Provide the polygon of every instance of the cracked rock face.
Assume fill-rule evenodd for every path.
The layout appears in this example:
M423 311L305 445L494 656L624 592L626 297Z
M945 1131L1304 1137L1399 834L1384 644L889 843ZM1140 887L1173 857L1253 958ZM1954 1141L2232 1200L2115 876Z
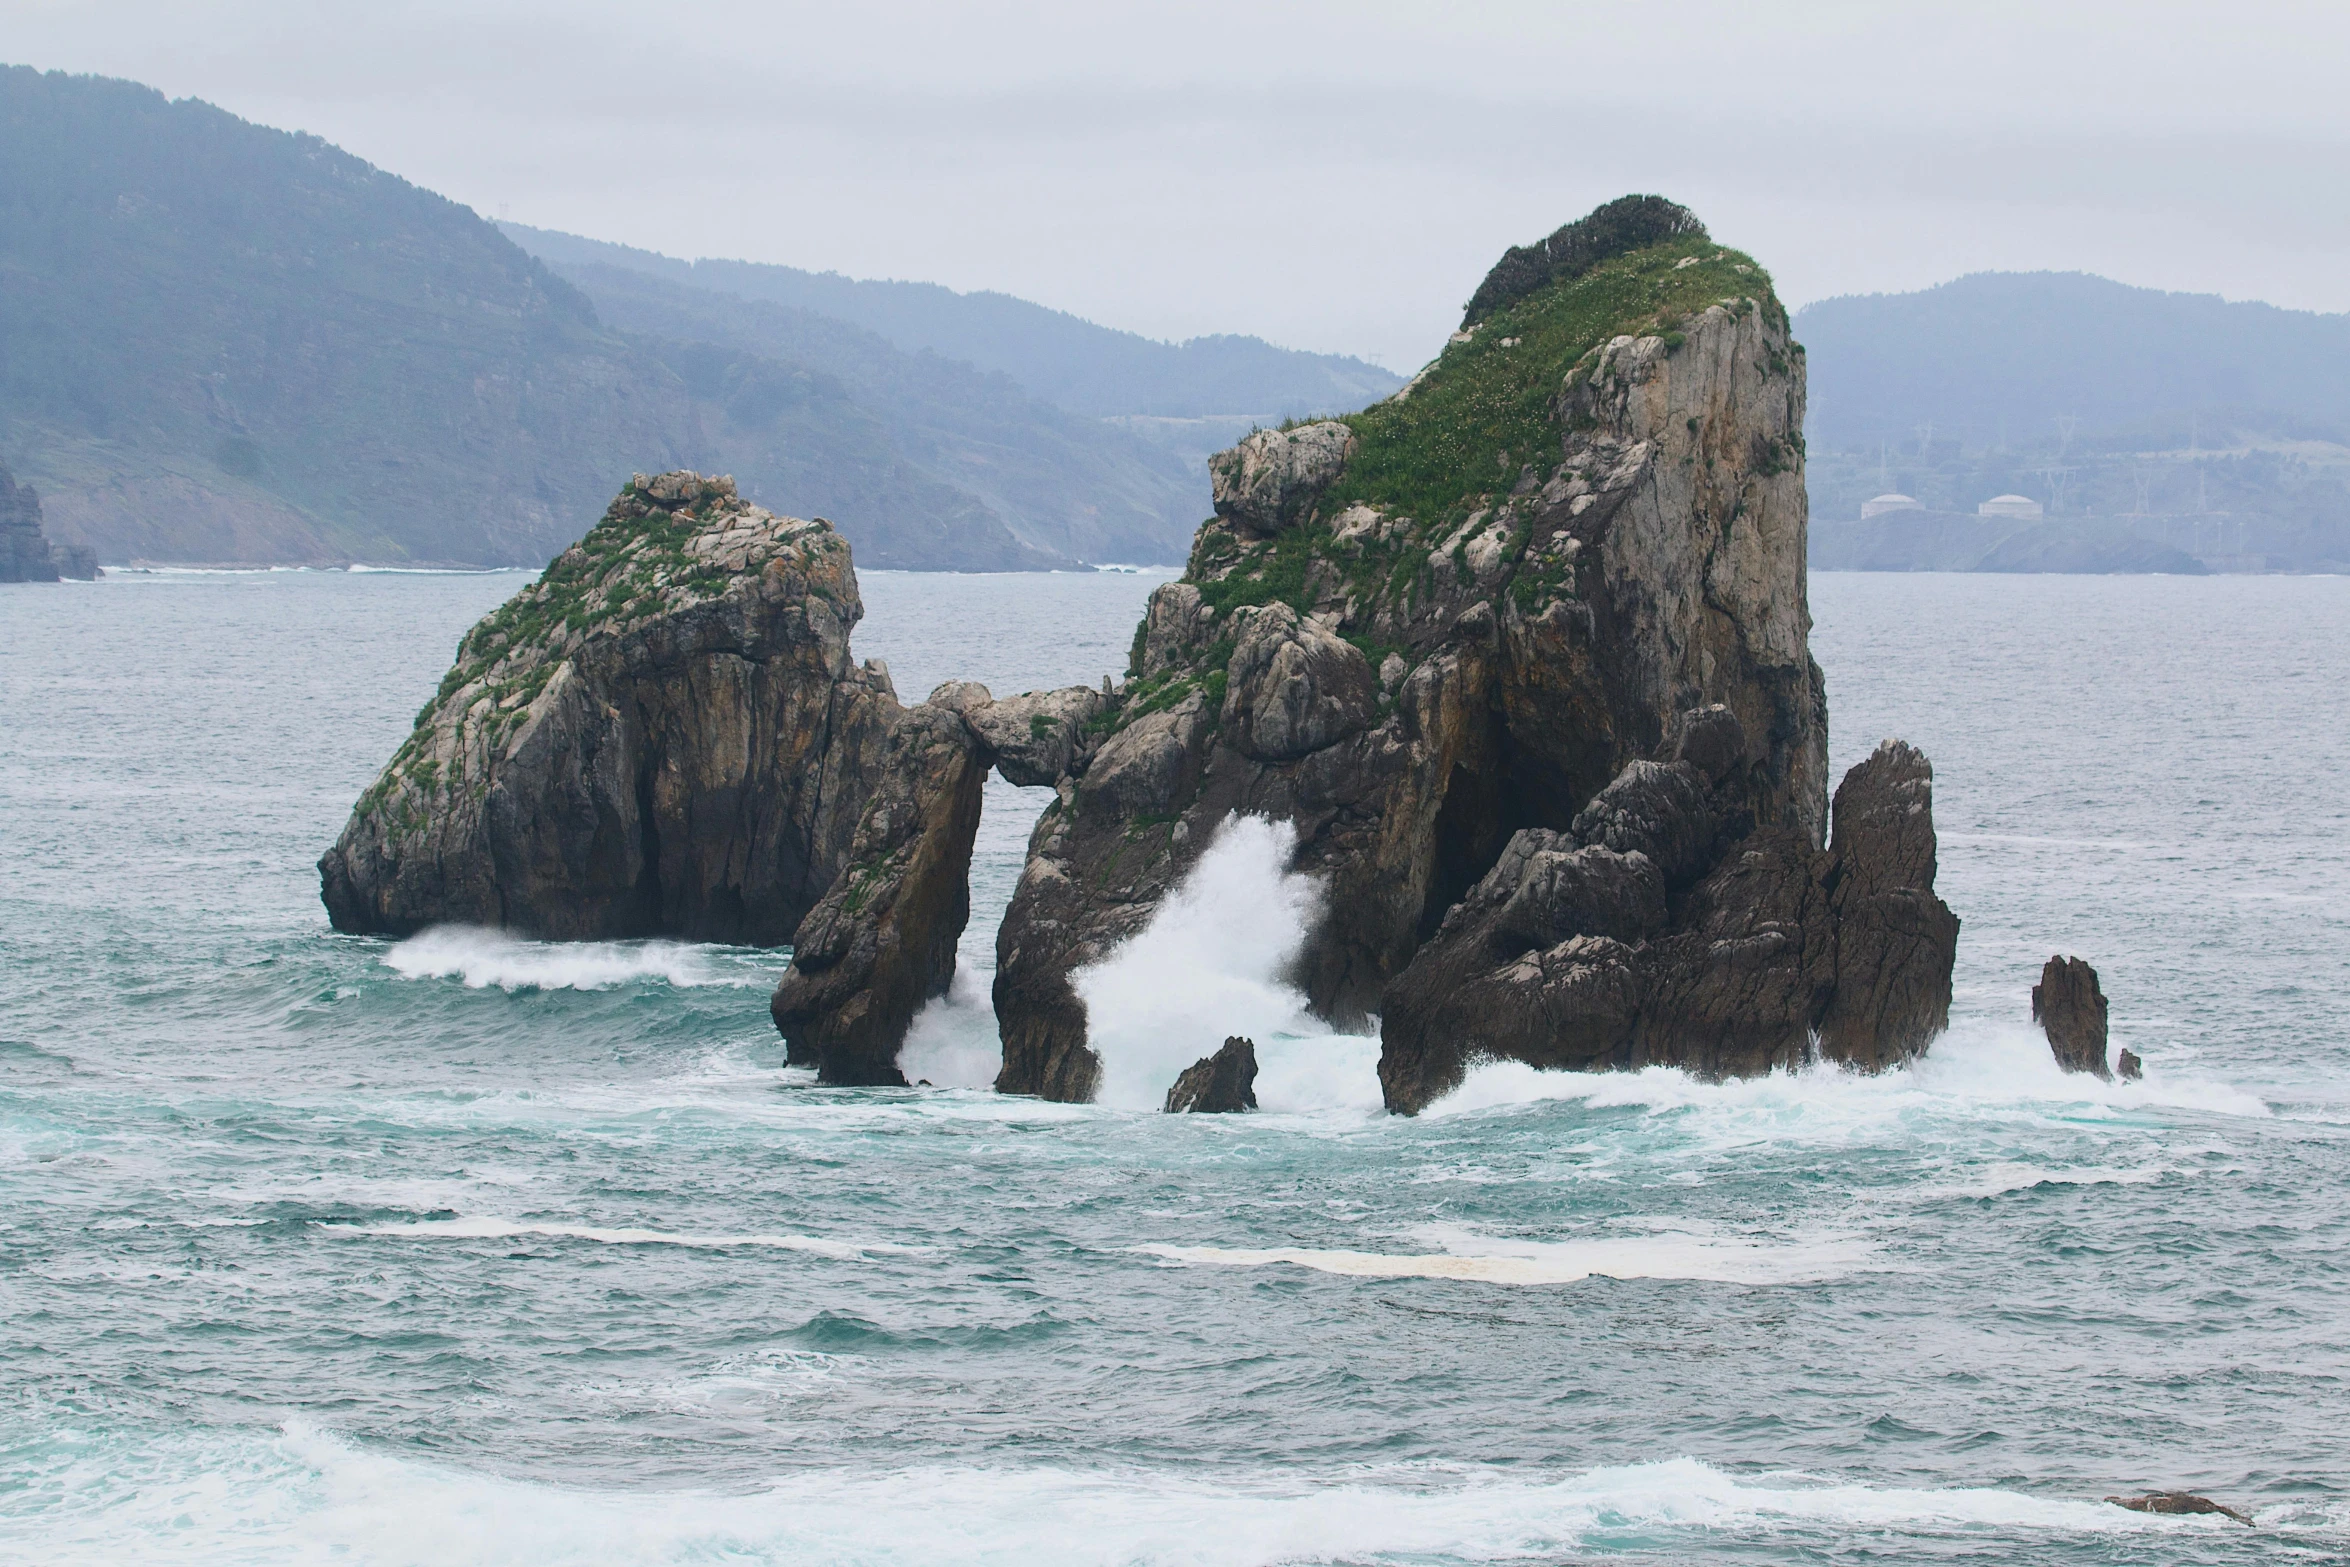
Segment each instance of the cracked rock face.
M777 516L739 499L730 481L681 472L632 481L588 535L462 640L455 668L321 862L322 896L337 930L402 936L434 923L476 923L558 940L663 936L758 945L783 944L846 864L870 773L900 708L883 669L851 663L848 635L862 612L847 544L824 523Z
M1378 684L1362 653L1317 621L1302 620L1290 605L1278 604L1243 610L1235 617L1238 641L1227 667L1230 682L1220 716L1231 745L1262 763L1294 760L1327 748L1369 727L1378 717Z
M1100 749L1044 815L999 940L995 993L1007 1091L1084 1099L1099 1076L1070 976L1136 932L1232 813L1264 814L1297 827L1295 865L1321 883L1324 905L1291 975L1319 1016L1360 1027L1457 905L1518 845L1542 867L1521 908L1527 924L1585 918L1593 928L1544 943L1592 1041L1615 1040L1621 1020L1654 1015L1653 970L1625 954L1696 920L1756 958L1849 894L1812 877L1827 823L1825 694L1807 645L1802 355L1752 264L1685 236L1675 249L1607 260L1571 288L1614 289L1610 266L1640 279L1643 300L1688 290L1688 306L1538 359L1544 293L1512 301L1517 317L1459 337L1403 397L1350 419L1255 435L1213 461L1218 515L1201 527L1185 577L1154 592ZM1759 1011L1700 1051L1724 1065L1766 1058L1820 1015L1820 998L1775 963L1740 995ZM1547 424L1499 451L1467 446L1456 388L1469 385L1472 410L1548 398ZM1894 888L1868 906L1890 966L1923 934ZM1856 1058L1862 1031L1897 1019L1836 1014ZM1734 1005L1718 985L1677 1003L1701 1012ZM1451 503L1423 508L1393 497L1414 484ZM1558 1050L1558 1061L1608 1059L1597 1043ZM1759 834L1754 851L1725 870L1726 845ZM1807 960L1833 984L1833 950Z
M1674 762L1635 762L1578 817L1572 835L1523 831L1386 993L1380 1074L1389 1108L1412 1113L1456 1086L1476 1060L1514 1060L1549 1069L1588 1070L1674 1065L1711 1077L1752 1075L1820 1056L1873 1071L1914 1057L1947 1023L1958 921L1935 895L1930 768L1915 750L1892 740L1852 770L1836 794L1834 843L1823 851L1787 824L1756 828L1736 769L1711 779L1693 760L1719 719L1693 714Z
M905 1085L896 1061L908 1027L923 1003L946 992L955 970L955 948L969 917L968 869L980 816L988 753L961 713L932 700L903 712L890 734L855 834L848 866L800 926L789 969L772 997L771 1013L793 1064L816 1065L821 1083L848 1086Z
M1213 504L1217 514L1253 536L1268 537L1301 521L1356 448L1356 437L1350 427L1340 421L1320 421L1285 430L1256 431L1235 447L1209 460Z
M2051 956L2031 994L2033 1020L2041 1025L2056 1060L2065 1071L2088 1073L2107 1080L2112 1076L2108 1063L2109 1007L2094 967L2076 957ZM2136 1077L2138 1072L2125 1069L2125 1076ZM2129 1067L2137 1066L2136 1057L2130 1056Z

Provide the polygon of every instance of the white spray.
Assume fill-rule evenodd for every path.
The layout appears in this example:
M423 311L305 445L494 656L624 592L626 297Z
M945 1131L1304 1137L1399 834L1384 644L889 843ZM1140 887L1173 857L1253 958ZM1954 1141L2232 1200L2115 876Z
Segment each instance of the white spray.
M1263 1049L1273 1037L1325 1033L1307 1012L1306 998L1284 979L1318 914L1319 889L1308 876L1288 869L1297 843L1293 825L1257 817L1229 817L1185 881L1162 902L1145 929L1102 961L1071 976L1087 1009L1089 1041L1104 1061L1099 1103L1126 1109L1158 1109L1176 1075L1232 1035L1247 1035Z

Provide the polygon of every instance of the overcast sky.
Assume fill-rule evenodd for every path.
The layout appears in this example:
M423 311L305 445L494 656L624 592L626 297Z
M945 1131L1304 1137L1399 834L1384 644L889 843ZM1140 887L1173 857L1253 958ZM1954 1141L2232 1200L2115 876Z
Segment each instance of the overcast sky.
M1003 290L1160 338L1231 330L1411 368L1430 355L1497 253L1627 190L1667 193L1771 268L1791 304L1840 293L1908 289L1988 268L2089 270L2136 283L2333 311L2350 306L2350 6L2272 3L1753 3L1424 5L1279 3L759 4L733 0L376 0L370 4L0 1L0 58L131 78L279 127L307 130L485 214L661 250Z

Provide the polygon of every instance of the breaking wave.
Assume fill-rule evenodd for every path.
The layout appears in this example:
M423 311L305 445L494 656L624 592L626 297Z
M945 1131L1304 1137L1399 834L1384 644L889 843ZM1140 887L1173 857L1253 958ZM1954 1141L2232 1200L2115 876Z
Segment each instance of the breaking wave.
M1318 913L1319 889L1310 877L1287 869L1297 846L1294 825L1252 816L1229 817L1183 883L1165 897L1145 928L1102 961L1071 976L1087 1008L1089 1039L1104 1062L1098 1103L1125 1109L1158 1109L1177 1075L1233 1035L1247 1035L1263 1048L1275 1037L1325 1035L1327 1030L1307 1013L1305 997L1285 979Z
M469 988L598 990L655 979L676 987L772 984L774 973L762 974L758 967L723 962L723 950L665 941L560 943L524 940L499 931L463 926L437 926L400 942L384 954L383 962L406 978L456 978ZM780 959L764 959L765 963L780 970Z
M2141 1082L2107 1081L2059 1069L2042 1034L2032 1026L1964 1018L1909 1066L1871 1075L1824 1062L1754 1078L1712 1082L1668 1066L1606 1073L1545 1072L1518 1062L1489 1061L1472 1068L1460 1088L1428 1108L1427 1115L1449 1116L1559 1100L1578 1101L1589 1107L1704 1112L1742 1118L1754 1132L1799 1140L1874 1135L1920 1117L2004 1114L2126 1117L2150 1110L2186 1110L2232 1117L2269 1118L2274 1112L2265 1100L2238 1087L2151 1061Z
M1691 1457L1594 1469L1558 1478L1495 1478L1453 1466L1395 1465L1333 1484L1273 1487L1190 1471L917 1467L885 1474L845 1474L832 1465L749 1494L598 1490L486 1475L415 1461L295 1419L271 1437L152 1441L111 1456L95 1480L85 1465L59 1460L26 1487L43 1543L78 1558L204 1564L269 1560L342 1560L367 1567L518 1562L648 1567L690 1562L898 1563L1262 1567L1296 1561L1385 1562L1541 1558L1585 1550L1712 1554L1734 1540L1792 1559L1866 1529L2007 1558L2083 1537L2189 1541L2241 1529L2224 1518L2141 1515L2093 1499L1987 1487L1918 1488L1825 1483L1794 1473L1735 1476ZM2339 1540L2339 1508L2321 1503L2267 1508L2258 1520L2279 1546L2313 1548Z

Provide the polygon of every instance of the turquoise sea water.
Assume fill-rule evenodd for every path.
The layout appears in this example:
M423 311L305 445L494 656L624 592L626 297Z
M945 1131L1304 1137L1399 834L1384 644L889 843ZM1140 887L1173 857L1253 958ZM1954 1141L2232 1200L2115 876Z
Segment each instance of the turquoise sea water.
M1914 1070L1707 1086L1671 1073L1572 1079L1492 1067L1418 1121L1378 1114L1373 1041L1264 1030L1264 1113L1212 1119L1005 1099L972 1087L992 1068L983 969L1038 795L991 784L965 982L909 1047L934 1090L833 1091L785 1067L764 1009L778 954L642 943L561 948L451 931L396 945L328 933L311 864L435 684L458 634L521 577L268 572L0 588L0 1560L203 1563L2336 1562L2350 1549L2350 581L1819 576L1812 587L1839 769L1896 732L1934 757L1945 895L1964 918L1955 1027ZM952 674L1011 690L1115 673L1151 577L948 578L869 574L858 652L886 657L909 699ZM1200 930L1124 970L1129 1048L1187 1057L1205 1005L1284 1014L1250 957L1290 907L1272 869L1240 863L1200 897ZM2146 1082L2111 1087L2056 1074L2029 1023L2025 992L2050 951L2097 962ZM2260 1527L2123 1513L2101 1496L2178 1485L2254 1510Z

